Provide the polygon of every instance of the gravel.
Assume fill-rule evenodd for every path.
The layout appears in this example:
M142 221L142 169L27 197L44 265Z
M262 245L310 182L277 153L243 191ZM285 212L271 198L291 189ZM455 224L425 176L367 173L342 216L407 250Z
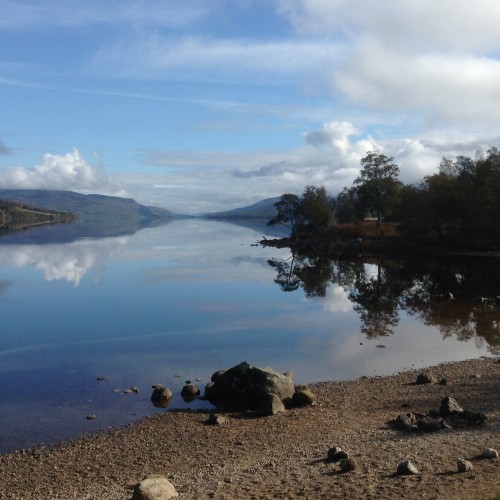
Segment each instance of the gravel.
M352 381L318 383L310 386L316 397L315 405L290 410L270 417L257 417L251 414L224 413L226 420L222 425L208 425L208 412L169 410L125 428L88 436L53 447L41 447L0 455L1 499L128 500L132 498L131 486L149 474L161 474L171 481L182 499L258 499L407 498L500 498L500 460L480 458L483 448L500 449L500 363L494 357L440 365L425 371L448 381L448 385L415 383L419 371L406 372L387 377L362 378ZM439 410L441 399L453 396L464 409L487 414L485 426L443 430L431 433L405 433L390 427L387 423L401 413ZM340 446L356 464L355 471L342 472L338 463L327 460L328 449ZM410 460L420 473L412 476L396 476L397 465L403 460ZM473 470L462 473L457 471L457 458L471 461Z

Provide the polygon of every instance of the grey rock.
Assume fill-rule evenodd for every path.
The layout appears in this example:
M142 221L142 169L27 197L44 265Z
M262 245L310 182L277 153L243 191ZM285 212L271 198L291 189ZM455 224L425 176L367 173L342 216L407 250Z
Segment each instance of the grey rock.
M440 407L440 413L441 417L446 418L454 414L463 412L463 409L453 397L447 397L442 400Z
M406 460L399 463L397 469L397 474L400 475L414 475L419 474L419 472L415 465L410 461Z
M391 422L393 426L399 429L404 430L414 430L416 427L417 419L415 414L411 413L399 414L392 422Z
M251 366L248 362L244 362L223 372L217 372L217 376L212 376L212 383L206 385L204 398L207 399L219 409L231 411L254 411L269 414L277 402L271 395L276 396L284 406L289 406L295 390L295 386L292 379L269 368L262 369Z
M462 473L470 471L474 468L471 462L467 460L458 457L457 462L457 466L458 472Z
M168 500L179 496L172 483L165 477L157 475L152 475L147 477L135 485L132 500Z
M265 415L275 415L286 410L283 402L277 395L273 394L269 394L263 398L263 400L259 412Z
M495 459L499 457L498 451L492 448L484 448L482 451L480 456L483 458L491 459Z

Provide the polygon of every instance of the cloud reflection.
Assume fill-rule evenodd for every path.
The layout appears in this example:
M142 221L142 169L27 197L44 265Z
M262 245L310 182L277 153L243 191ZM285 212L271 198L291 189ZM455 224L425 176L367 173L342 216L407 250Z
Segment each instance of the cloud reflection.
M111 238L100 240L83 240L68 244L40 245L14 245L0 246L0 257L3 263L11 267L18 268L34 267L42 272L44 279L48 281L59 280L65 280L78 286L83 278L91 269L100 267L126 243L127 238Z

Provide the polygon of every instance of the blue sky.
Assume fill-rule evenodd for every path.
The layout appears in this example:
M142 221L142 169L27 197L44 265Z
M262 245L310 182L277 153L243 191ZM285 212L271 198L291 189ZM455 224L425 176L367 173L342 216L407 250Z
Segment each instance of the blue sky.
M234 208L287 192L301 193L307 184L324 185L332 195L351 184L359 171L360 159L374 148L396 159L404 182L412 182L436 171L442 156L453 157L500 145L500 29L500 4L492 0L461 1L333 0L195 0L182 2L167 0L86 0L0 0L0 187L47 188L130 196L142 203L161 206L185 214Z

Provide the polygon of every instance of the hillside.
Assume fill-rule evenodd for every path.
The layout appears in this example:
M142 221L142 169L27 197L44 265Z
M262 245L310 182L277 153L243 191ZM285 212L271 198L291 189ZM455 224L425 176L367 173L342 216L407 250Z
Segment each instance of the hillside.
M67 212L76 216L76 220L63 226L55 225L20 233L9 237L10 242L46 243L58 241L65 242L84 237L102 237L132 234L138 230L147 227L166 224L176 217L170 210L154 207L144 206L131 199L93 194L86 195L68 191L36 190L14 190L0 189L0 199L19 204L38 207L37 212L52 211Z
M265 199L251 205L226 211L212 213L210 214L205 214L204 217L212 219L266 219L268 220L276 216L276 209L274 205L282 197L271 198Z
M25 229L36 226L47 225L61 223L66 223L74 221L76 217L72 214L64 211L60 211L44 209L39 209L26 204L22 204L11 201L0 199L0 232L7 233Z

